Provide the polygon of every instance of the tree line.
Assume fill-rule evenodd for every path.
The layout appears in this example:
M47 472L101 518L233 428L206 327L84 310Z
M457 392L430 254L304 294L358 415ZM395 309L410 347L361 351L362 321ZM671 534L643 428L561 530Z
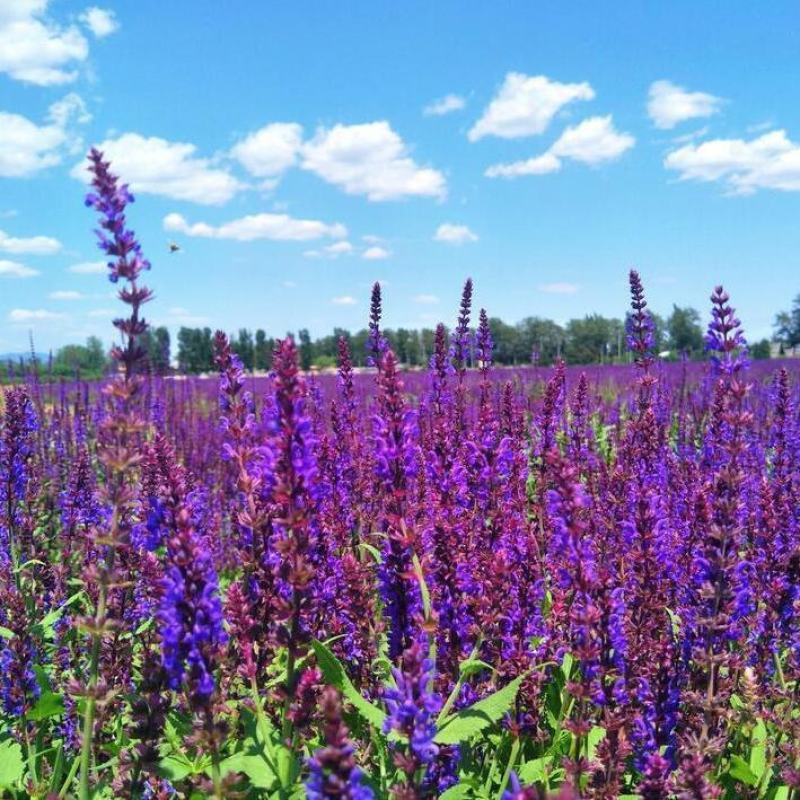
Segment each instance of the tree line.
M490 318L495 362L502 365L520 365L534 363L550 366L559 357L571 364L606 363L624 362L628 360L624 319L592 314L560 324L542 317L528 317L513 325L498 318ZM677 358L684 354L690 358L701 358L704 348L704 335L700 314L696 309L674 305L667 319L653 313L656 350L669 358ZM355 366L366 366L368 329L353 332L335 327L331 334L313 339L306 328L296 333L301 366L305 369L335 367L339 337L343 337L348 341ZM213 331L209 328L183 328L178 331L176 360L178 371L193 374L213 371ZM401 327L382 331L401 363L411 367L426 366L433 351L435 332L432 328L413 329ZM260 329L254 331L243 328L231 336L232 345L247 370L265 371L270 369L275 340ZM754 358L770 357L769 341L765 340L750 347Z
M551 319L530 316L513 325L498 318L490 318L495 362L501 365L550 364L562 357L568 364L620 363L628 360L624 319L591 314L560 325ZM174 352L169 330L163 326L149 329L141 340L151 372L164 375L175 368L184 375L214 372L212 328L179 328ZM668 358L678 358L684 354L691 359L701 358L704 347L704 334L700 313L695 308L675 306L666 318L653 314L656 350ZM347 339L355 366L366 366L368 330L351 331L335 327L331 334L313 339L305 328L295 334L303 370L336 366L339 337ZM39 369L55 377L81 377L88 379L99 377L109 370L110 359L99 337L90 337L84 345L70 344L59 348ZM426 365L433 351L435 332L432 328L413 329L401 327L382 331L401 363L412 368ZM248 371L266 371L270 369L275 340L262 329L251 330L243 328L231 336L232 345ZM790 310L776 315L774 340L782 353L795 353L800 345L800 298L798 294ZM753 358L769 358L770 341L763 340L751 345L750 352ZM0 371L5 378L26 370L25 365L8 363Z

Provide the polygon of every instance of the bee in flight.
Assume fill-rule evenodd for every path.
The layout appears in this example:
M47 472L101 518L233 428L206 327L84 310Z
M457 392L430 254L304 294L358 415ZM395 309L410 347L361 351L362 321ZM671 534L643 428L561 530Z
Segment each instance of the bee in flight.
M176 253L181 251L181 247L175 241L170 241L168 244L168 252L171 254Z

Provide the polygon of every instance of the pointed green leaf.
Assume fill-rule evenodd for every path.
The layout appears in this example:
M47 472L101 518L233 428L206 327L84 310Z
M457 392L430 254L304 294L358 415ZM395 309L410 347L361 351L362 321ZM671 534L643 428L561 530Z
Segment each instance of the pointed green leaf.
M314 640L312 644L317 660L318 665L328 683L341 691L343 695L366 721L378 728L382 729L386 716L383 710L364 698L352 683L346 673L342 664L330 650L321 642Z
M22 779L24 772L24 762L20 745L12 740L6 740L0 743L0 787L5 788L13 788Z
M758 784L758 777L755 775L746 761L738 755L735 754L731 756L728 773L730 777L747 785L754 786Z
M434 740L437 744L456 744L467 740L498 721L511 709L522 681L526 678L523 674L495 693L460 711L443 722Z

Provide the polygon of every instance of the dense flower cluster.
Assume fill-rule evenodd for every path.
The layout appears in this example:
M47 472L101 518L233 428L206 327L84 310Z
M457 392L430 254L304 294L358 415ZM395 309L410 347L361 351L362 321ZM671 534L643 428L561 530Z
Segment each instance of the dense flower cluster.
M631 271L627 363L588 369L494 366L492 321L484 309L473 315L473 284L466 281L452 326L437 325L427 346L428 370L406 371L381 331L383 293L373 287L368 346L373 365L361 375L353 366L350 338L340 337L338 374L304 374L293 339L277 341L270 375L248 375L225 333L214 338L219 381L149 374L142 355L140 306L151 296L136 283L147 264L125 218L131 197L100 153L92 152L92 205L100 214L100 241L128 309L115 375L100 384L46 385L22 374L0 400L0 791L12 797L145 798L237 797L386 798L598 798L795 798L800 795L800 388L797 361L749 363L743 329L722 287L713 290L707 341L711 362L664 363L658 355L642 277Z

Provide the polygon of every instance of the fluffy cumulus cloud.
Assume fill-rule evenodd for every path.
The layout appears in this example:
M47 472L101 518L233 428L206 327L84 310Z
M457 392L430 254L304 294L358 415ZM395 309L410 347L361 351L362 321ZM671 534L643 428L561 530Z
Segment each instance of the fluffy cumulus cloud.
M413 297L413 301L418 304L423 305L434 305L440 303L439 299L436 295L430 294L419 294Z
M617 159L635 145L635 138L628 133L617 131L614 126L612 116L589 117L574 126L569 126L547 152L530 159L504 164L493 165L486 170L485 174L489 177L514 178L529 175L540 175L556 172L561 169L563 158L594 166Z
M37 276L40 273L34 269L15 261L0 259L0 278L4 277L19 278L25 278Z
M77 78L79 65L87 59L89 52L88 42L79 28L74 25L63 26L53 22L47 14L48 0L0 0L0 71L17 80L41 86L49 86L69 83Z
M465 99L459 95L449 94L432 102L423 109L424 116L441 116L461 110L465 107L466 103Z
M362 258L368 260L384 260L390 257L391 253L385 248L377 245L373 245L364 250L362 254Z
M73 152L80 144L80 139L76 132L76 126L88 122L90 116L82 99L73 92L50 105L46 123L39 124L19 114L0 111L0 177L27 177L47 168L60 164L65 152Z
M293 218L285 214L261 213L235 219L217 226L202 222L190 223L179 213L171 213L164 218L163 224L166 231L197 237L243 241L251 241L260 239L294 241L304 241L328 237L343 239L347 234L347 228L340 223L327 223L315 220Z
M136 133L125 133L114 139L108 139L97 146L113 164L116 172L123 176L134 192L145 193L210 205L224 204L243 188L242 184L225 169L216 165L209 159L197 155L197 148L193 143L173 142L157 137L146 137ZM71 173L74 177L87 181L86 162L81 162L74 167Z
M86 25L95 37L99 38L103 38L117 31L119 26L113 11L94 6L87 8L80 18L82 22Z
M608 115L588 118L576 125L567 128L549 151L558 158L566 158L592 165L616 159L635 145L635 138L630 134L617 131L614 127L612 117Z
M539 134L545 131L556 114L565 106L579 100L591 100L596 96L589 83L562 83L551 80L545 76L529 76L520 73L512 72L507 74L501 87L480 118L469 131L468 138L473 142L487 136L493 136L509 139Z
M339 124L329 129L322 129L302 147L302 168L341 188L348 194L364 195L371 201L390 201L412 196L443 197L446 191L446 182L442 173L432 168L418 165L411 157L407 145L385 120L370 123L350 125Z
M271 123L250 134L232 148L231 155L236 159L254 176L262 178L273 178L280 175L295 164L302 145L303 129L298 123Z
M463 244L469 242L474 242L478 240L478 236L466 225L447 223L438 226L433 238L436 241L452 244Z
M343 295L332 298L331 303L335 305L346 306L352 306L357 304L357 300L353 297L348 295Z
M707 118L719 112L722 104L722 99L711 94L698 91L689 91L667 80L659 80L650 85L647 107L648 115L656 127L660 129L671 129L681 122L695 118Z
M787 191L800 191L800 145L791 141L784 130L776 130L750 140L738 139L715 139L696 144L688 144L668 154L664 162L666 168L678 172L680 180L693 180L707 182L722 182L732 194L750 194L759 189L769 189Z
M11 236L4 231L0 229L0 252L4 252L16 255L24 254L35 255L51 255L60 251L62 246L60 242L54 238L46 236L36 236L24 238Z

